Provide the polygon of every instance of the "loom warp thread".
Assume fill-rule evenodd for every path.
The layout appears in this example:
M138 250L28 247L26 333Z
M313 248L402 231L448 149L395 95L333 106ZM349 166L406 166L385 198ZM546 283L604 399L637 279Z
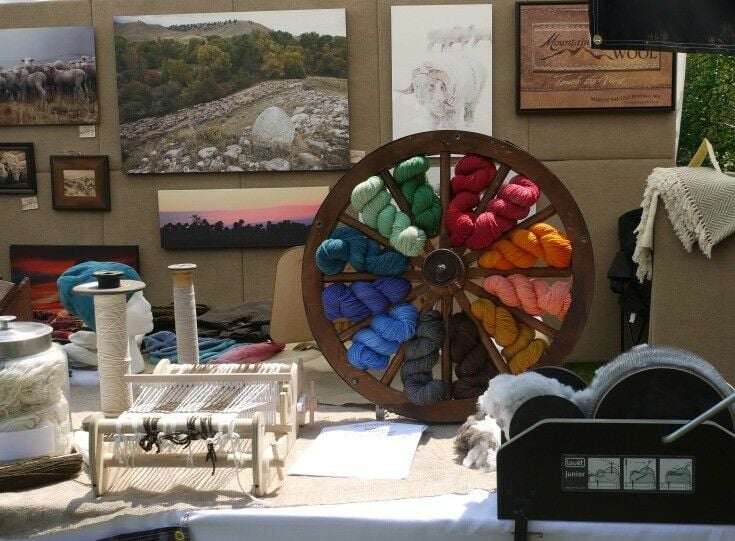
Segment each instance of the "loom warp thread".
M411 402L418 405L426 405L438 402L442 397L446 389L446 384L442 379L433 379L432 370L438 360L440 347L442 343L444 331L441 315L437 310L430 310L420 313L414 337L408 342L405 352L405 359L400 371L405 393Z
M391 276L385 276L371 282L358 281L348 286L341 283L330 284L322 293L322 300L325 314L327 318L333 321L340 318L346 318L354 323L358 322L371 315L385 313L389 307L402 301L408 294L411 289L411 285L409 281L402 278Z
M382 314L375 316L369 327L359 330L354 336L351 344L347 351L347 357L351 364L359 369L380 370L387 368L390 356L397 352L401 344L413 336L416 329L418 310L410 304L400 304L392 308L388 314Z
M469 154L460 159L455 168L455 174L451 186L454 195L447 208L446 220L452 246L464 245L473 250L486 249L505 232L513 228L517 222L527 216L531 206L535 204L540 195L540 189L530 180L517 174L508 184L503 186L488 204L485 211L476 216L474 210L480 202L480 195L493 181L497 172L494 162L481 156Z
M367 272L380 276L392 276L401 274L407 270L409 265L408 259L403 255L395 251L384 248L374 240L368 238L354 228L348 227L339 227L334 230L329 239L323 241L316 252L316 264L323 274L332 275L342 272L348 263L358 272Z
M542 260L549 266L557 268L568 268L571 262L572 250L571 243L567 237L551 225L543 223L538 223L527 229L522 228L514 230L509 240L499 240L492 245L490 250L484 253L478 261L479 265L485 268L508 270L516 268L529 268L534 266L538 260Z

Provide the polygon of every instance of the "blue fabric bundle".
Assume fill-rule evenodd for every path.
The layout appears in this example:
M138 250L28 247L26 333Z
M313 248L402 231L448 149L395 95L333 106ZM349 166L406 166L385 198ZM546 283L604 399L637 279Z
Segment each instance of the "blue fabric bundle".
M165 358L169 359L173 363L178 363L177 348L177 342L175 333L168 331L160 331L147 336L143 340L145 348L149 355L149 362L156 365L159 360ZM218 357L231 349L240 345L236 341L231 339L203 338L198 338L199 350L199 359L201 363L205 363Z

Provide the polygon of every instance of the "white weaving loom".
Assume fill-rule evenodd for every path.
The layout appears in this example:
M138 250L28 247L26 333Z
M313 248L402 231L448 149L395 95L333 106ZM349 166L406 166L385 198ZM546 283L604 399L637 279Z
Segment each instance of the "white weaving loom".
M261 496L266 494L275 474L282 480L284 460L297 436L299 421L303 424L307 407L312 415L316 400L301 395L303 368L300 360L293 363L263 363L251 365L173 365L163 359L152 374L127 375L125 381L141 386L133 405L116 419L95 416L90 427L90 463L93 488L97 496L107 492L107 469L114 467L182 467L213 468L217 467L252 468L254 494ZM105 441L105 434L112 435L111 441Z

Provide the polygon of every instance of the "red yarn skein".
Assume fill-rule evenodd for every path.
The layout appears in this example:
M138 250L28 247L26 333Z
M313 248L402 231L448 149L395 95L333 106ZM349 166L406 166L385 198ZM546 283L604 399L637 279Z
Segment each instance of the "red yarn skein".
M476 216L473 209L480 203L480 195L494 180L497 170L494 162L478 155L466 155L457 163L451 185L454 196L448 206L446 214L447 226L452 246L464 245L473 250L479 250L487 248L505 232L513 228L517 222L527 216L531 206L538 200L540 193L538 186L530 180L518 175L500 189L497 195L488 204L484 212Z

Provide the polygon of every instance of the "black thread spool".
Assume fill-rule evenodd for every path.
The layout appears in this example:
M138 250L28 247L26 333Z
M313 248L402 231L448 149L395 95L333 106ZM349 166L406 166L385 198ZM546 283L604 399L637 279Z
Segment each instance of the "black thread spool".
M123 275L123 271L105 270L93 272L93 277L97 279L97 289L118 289L121 285L121 279Z

